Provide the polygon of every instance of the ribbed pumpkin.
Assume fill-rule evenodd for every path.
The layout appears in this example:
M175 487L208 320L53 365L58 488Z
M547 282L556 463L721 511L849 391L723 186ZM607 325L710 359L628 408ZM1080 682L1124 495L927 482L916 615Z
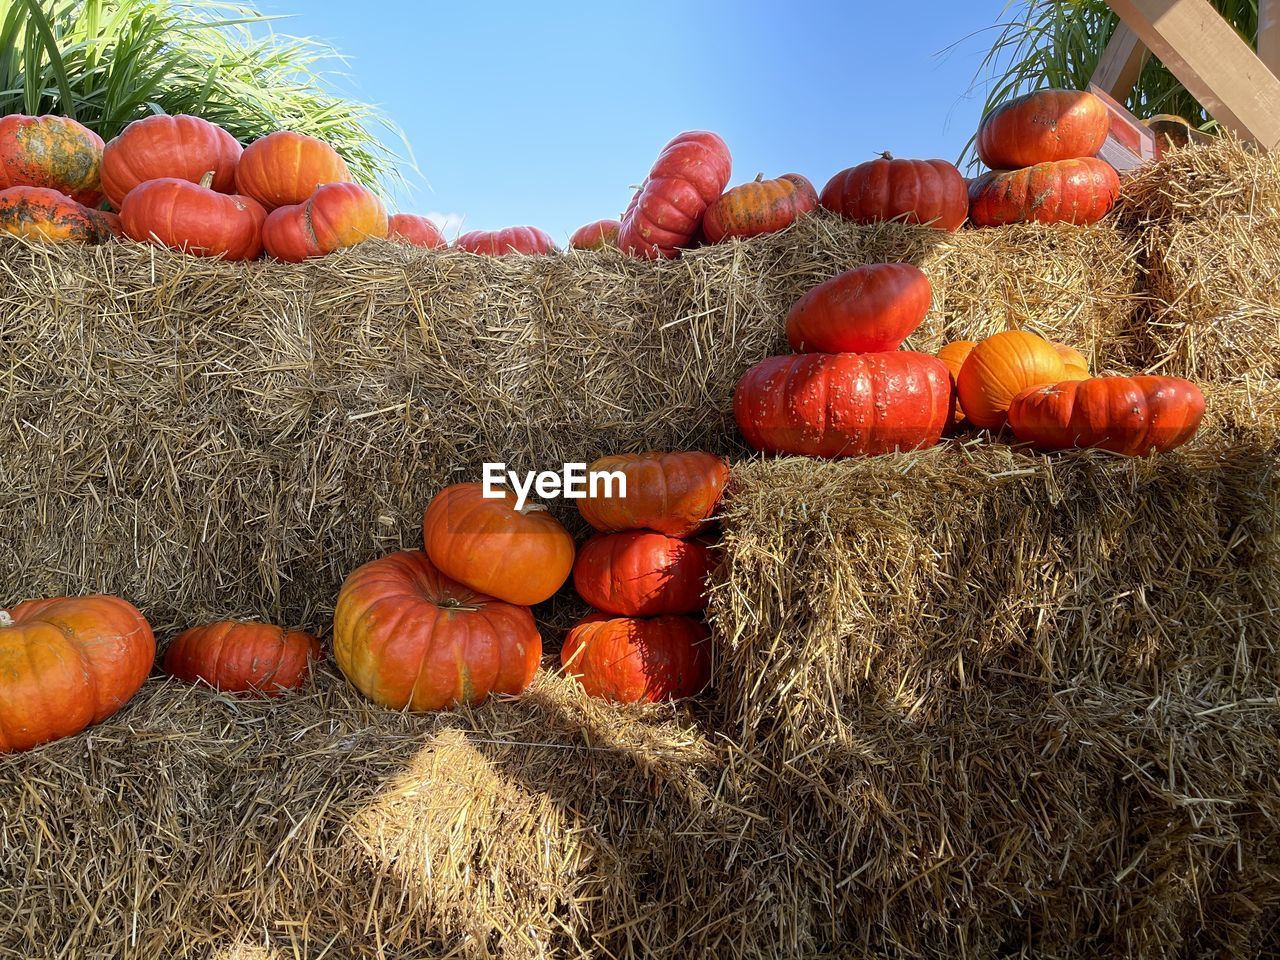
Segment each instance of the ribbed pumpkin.
M389 230L388 217L381 201L372 193L360 185L352 183L335 183L319 187L304 203L276 208L267 215L262 231L263 244L270 255L285 262L300 262L309 258L326 255L371 239L385 239Z
M626 497L588 496L577 501L580 514L595 529L604 532L645 529L675 537L689 537L704 529L715 512L729 477L729 468L721 458L702 451L652 452L606 456L592 463L589 471L618 472L626 478Z
M651 259L673 257L692 243L699 233L707 209L723 192L731 175L731 157L727 145L718 135L704 131L690 131L680 134L666 145L622 218L618 243L620 249L635 256Z
M880 353L803 354L771 357L752 367L739 381L734 399L734 414L742 434L753 450L827 458L873 455L934 446L951 420L954 402L950 377L944 365L934 357L905 350Z
M952 379L953 387L963 364L977 343L973 341L961 340L946 344L938 351L937 357L946 367ZM953 416L953 422L957 423L962 422L965 418L962 407L957 399Z
M254 198L269 212L282 207L305 203L322 185L350 183L353 179L345 162L333 148L317 138L290 131L277 131L255 141L246 147L235 172L236 188L239 193Z
M476 592L439 572L423 551L403 551L369 562L348 576L341 589L335 609L333 638L335 661L353 685L372 700L393 709L437 710L461 703L478 704L492 694L518 694L526 688L536 674L542 651L541 639L529 608L510 604Z
M712 553L706 545L696 540L683 540L648 531L627 531L593 536L580 548L573 570L575 589L592 608L617 615L646 617L670 614L691 614L706 608L706 582L713 565Z
M101 137L73 119L50 115L35 117L14 114L0 117L0 189L16 186L31 186L55 190L91 207L101 204L100 171L104 143Z
M1041 163L1095 156L1105 142L1110 126L1110 114L1102 100L1088 91L1047 89L1020 96L997 107L982 119L976 140L977 152L983 163L995 170L1009 170L1032 166Z
M695 696L710 680L709 631L703 622L692 617L668 616L646 619L612 617L606 614L592 614L577 623L566 636L561 651L562 664L566 673L577 677L588 695L622 703L657 702L669 699Z
M1067 374L1063 380L1082 380L1090 377L1088 362L1086 357L1078 350L1064 343L1050 342L1063 361Z
M430 249L447 248L447 243L434 223L426 217L402 213L390 216L388 223L388 239Z
M791 347L798 352L840 353L849 352L863 353L896 350L924 319L931 304L932 290L928 278L918 267L907 263L867 265L845 272L809 290L791 308L785 322Z
M603 219L581 226L570 237L570 247L574 249L593 250L612 248L617 249L620 226L620 220Z
M0 233L47 243L102 243L117 233L118 223L113 215L87 208L61 192L49 188L17 186L0 190Z
M1041 164L1017 170L984 174L970 185L970 218L975 226L996 226L1027 222L1087 225L1101 220L1112 208L1119 194L1119 181L1115 170L1103 160L1083 158Z
M1013 399L1008 410L1008 422L1017 438L1049 451L1080 447L1102 449L1129 456L1139 456L1171 450L1189 441L1198 429L1206 406L1203 394L1194 383L1179 378L1154 376L1092 378L1030 388Z
M255 692L273 696L301 686L309 673L312 662L319 660L322 654L320 645L312 634L265 623L229 620L192 627L182 633L171 642L165 653L164 668L167 673L188 683L204 682L222 692Z
M0 753L23 750L74 734L111 716L139 690L155 659L155 642L150 626L138 610L121 599L104 595L27 601L0 613Z
M785 174L775 179L764 180L758 175L755 181L734 187L712 202L706 211L702 224L702 235L707 242L715 244L731 237L747 237L776 232L784 229L801 217L810 213L818 207L818 194L808 179L798 174Z
M1028 332L1015 330L1002 332L978 343L965 361L956 380L959 401L967 418L979 428L997 429L1005 423L1007 410L1014 397L1027 388L1061 382L1067 378L1067 370L1061 356L1049 341Z
M968 199L965 179L954 165L942 160L918 160L896 159L886 153L882 157L839 172L825 186L820 196L821 206L856 223L888 221L930 225L942 230L955 231L963 224L968 214Z
M567 581L573 566L575 550L573 539L559 522L540 504L527 503L518 512L515 507L516 495L504 488L498 498L485 498L482 483L456 483L445 488L434 497L424 513L423 528L425 548L433 563L445 574L475 590L514 604L531 605L548 599Z
M554 241L544 230L530 226L518 226L492 231L477 230L463 234L457 238L455 244L458 248L477 255L501 256L514 255L539 255L553 253L556 249Z
M125 234L138 242L151 242L197 256L219 256L232 261L254 260L263 252L262 231L267 214L257 202L247 197L219 193L209 189L210 177L206 176L198 185L182 179L166 178L148 181L136 187L126 195L120 215Z
M128 192L143 182L164 178L173 178L198 183L212 170L211 189L221 193L235 193L236 168L242 153L242 146L228 131L199 117L184 115L156 115L132 122L104 148L101 167L101 189L114 208L120 209Z

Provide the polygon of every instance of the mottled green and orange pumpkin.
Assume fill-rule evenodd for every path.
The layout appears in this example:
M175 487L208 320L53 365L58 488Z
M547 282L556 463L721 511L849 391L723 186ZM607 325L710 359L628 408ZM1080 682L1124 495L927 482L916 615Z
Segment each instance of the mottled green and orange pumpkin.
M16 186L40 187L55 190L93 208L101 204L100 173L104 142L96 133L71 118L50 115L35 117L12 113L0 118L0 189Z
M48 188L25 186L15 186L0 191L0 233L46 243L101 243L119 234L119 220L112 214L87 208L62 192Z

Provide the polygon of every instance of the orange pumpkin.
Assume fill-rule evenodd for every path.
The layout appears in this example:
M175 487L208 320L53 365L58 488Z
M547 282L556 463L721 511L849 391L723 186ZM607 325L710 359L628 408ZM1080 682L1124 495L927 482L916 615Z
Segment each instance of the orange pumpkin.
M971 182L968 189L970 202L969 217L974 226L997 226L1029 222L1086 225L1099 221L1111 210L1120 193L1118 174L1108 163L1095 157L1045 163L1010 171L996 171L985 174Z
M335 183L319 187L311 197L301 204L279 207L268 214L262 228L263 245L268 253L278 260L297 263L309 258L328 255L340 249L353 246L371 239L386 239L389 227L388 217L381 201L367 189L354 183Z
M476 592L442 574L422 551L403 551L365 564L345 579L335 607L333 640L336 663L353 685L372 700L393 709L436 710L462 703L478 704L492 694L519 694L533 680L541 658L543 644L529 608L510 604Z
M408 214L395 214L390 217L388 223L388 239L430 249L447 247L447 243L434 223L426 217Z
M955 384L962 366L976 344L974 341L962 340L949 343L943 346L936 355L939 360L943 362L952 378L953 392L955 391ZM956 401L953 422L958 423L965 419L961 405Z
M702 621L691 617L665 616L648 619L621 618L598 613L587 616L571 628L560 651L564 672L578 677L585 691L591 696L623 703L656 702L668 699L695 696L710 680L709 631Z
M246 147L235 172L236 191L257 200L269 212L282 207L305 203L322 185L350 183L353 179L344 160L332 147L317 138L290 131L277 131L257 140Z
M184 115L156 115L132 122L104 147L101 170L102 191L115 209L120 210L128 192L143 182L161 178L177 178L197 184L212 170L211 189L221 193L234 193L236 168L242 152L242 146L228 131L199 117Z
M954 165L942 160L914 160L896 159L886 152L881 158L863 163L835 174L820 193L820 202L823 207L849 220L859 223L898 221L908 224L922 224L948 231L958 230L968 215L969 206L965 179Z
M924 319L932 302L932 288L927 276L917 267L908 263L879 263L866 265L840 274L809 290L791 307L786 320L787 335L792 349L798 352L842 353L870 353L896 350Z
M482 483L457 483L445 488L433 498L423 515L424 546L433 563L445 574L475 590L514 604L529 605L547 600L566 582L573 566L575 551L573 539L559 522L540 504L526 503L520 511L515 509L516 494L504 488L498 498L485 498Z
M100 170L104 146L102 138L73 119L51 115L35 117L13 114L0 118L0 189L16 186L32 186L56 190L94 208L101 203Z
M731 237L747 237L780 231L818 207L818 194L808 179L798 174L786 174L766 182L758 175L755 181L737 186L725 192L707 208L702 224L702 235L707 242L714 244Z
M530 226L504 228L499 230L476 230L460 235L454 243L457 248L478 255L494 256L551 254L557 250L554 241L544 230Z
M1087 358L1081 352L1066 344L1055 342L1050 343L1062 359L1068 375L1063 380L1081 380L1089 378L1090 374Z
M1110 127L1110 114L1104 102L1092 93L1076 90L1048 89L1023 95L998 106L982 119L976 141L977 152L983 163L994 170L1009 170L1033 166L1040 163L1096 156L1105 141Z
M603 487L577 502L580 514L596 529L603 532L639 529L647 529L673 537L689 537L703 530L716 510L729 476L728 466L721 458L705 452L690 451L667 453L655 452L606 456L591 464L590 472L619 472L625 479L626 496L605 496Z
M250 198L216 192L209 188L211 177L207 175L199 184L176 178L162 178L141 184L126 195L120 215L125 234L136 241L154 243L197 256L221 256L228 261L255 260L262 253L262 230L267 214L258 203Z
M322 656L320 644L311 634L270 624L232 620L197 626L185 631L172 641L165 653L164 668L167 673L188 683L203 681L218 690L230 692L256 692L273 695L301 686L308 674L312 663Z
M676 257L680 249L691 245L698 234L707 208L721 195L731 175L731 158L727 145L717 134L705 131L685 131L667 143L622 217L618 242L621 250L634 256L650 259Z
M596 221L585 225L579 228L571 235L570 244L571 248L587 250L614 249L618 248L618 239L621 221L605 219Z
M959 401L967 418L979 428L996 429L1004 425L1009 404L1017 394L1030 387L1061 382L1066 379L1067 369L1060 355L1048 341L1028 332L1015 330L1002 332L978 343L965 361L956 380Z
M0 190L0 232L46 243L102 243L114 236L118 223L112 215L85 207L61 192L49 188L18 186Z
M573 570L575 588L581 597L595 609L618 615L646 617L670 614L691 614L706 608L706 582L713 565L711 550L697 540L682 540L647 531L626 531L612 534L599 534L588 540L579 551Z
M149 624L137 609L123 600L106 595L26 601L7 611L0 610L0 753L23 750L76 733L111 716L137 692L150 671L155 655L155 641Z

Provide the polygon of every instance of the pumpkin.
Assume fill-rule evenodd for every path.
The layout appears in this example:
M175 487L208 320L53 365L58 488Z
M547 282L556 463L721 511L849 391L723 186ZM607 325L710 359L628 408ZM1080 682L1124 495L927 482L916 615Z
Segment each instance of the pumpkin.
M494 231L477 230L460 235L454 243L458 248L477 255L499 256L514 255L537 255L553 253L557 249L553 239L543 230L530 226L506 228Z
M511 490L501 489L499 498L485 498L482 483L456 483L440 491L426 508L423 523L425 549L435 566L448 576L473 589L511 603L529 605L549 599L568 579L574 562L574 541L561 524L541 504L525 503L520 510L515 509L516 496Z
M290 131L277 131L255 141L246 147L235 172L236 192L254 198L269 212L278 208L305 203L321 187L328 184L352 183L353 179L344 161L332 147L317 138Z
M595 250L610 248L616 249L618 245L618 239L620 227L620 220L603 219L590 223L578 228L570 237L570 247L574 249Z
M396 214L389 217L388 224L388 239L424 248L442 248L448 245L435 224L429 218L408 214Z
M104 146L102 138L73 119L51 115L35 117L13 114L0 117L0 190L15 186L31 186L55 190L93 208L101 204L100 170Z
M906 350L877 353L802 354L770 357L749 369L739 382L734 397L734 415L744 437L753 450L829 458L874 455L933 446L940 440L943 429L952 422L954 402L950 377L945 366L935 357Z
M136 187L126 195L120 214L123 230L128 237L140 242L152 242L197 256L220 256L229 261L255 260L262 252L262 230L267 214L252 198L215 192L209 188L211 176L207 174L198 185L182 179L164 178L148 181Z
M856 223L891 221L927 225L954 232L963 224L968 214L968 203L965 179L954 165L942 160L916 160L896 159L886 152L882 157L839 172L825 186L820 196L821 206Z
M708 207L718 199L728 183L731 173L731 158L727 145L718 135L704 131L690 131L678 135L665 146L622 218L618 242L620 249L635 256L651 259L675 257L681 248L689 246L698 235Z
M115 209L120 210L125 197L133 188L146 181L164 178L174 178L198 183L212 170L211 189L221 193L235 193L236 168L242 152L241 144L226 130L199 117L184 115L156 115L132 122L104 148L101 167L101 189Z
M705 585L713 564L711 550L697 540L683 540L648 531L626 531L594 536L581 547L573 568L575 589L589 605L598 610L625 616L648 617L660 615L694 613L706 608Z
M1090 377L1088 362L1086 357L1078 350L1066 344L1055 342L1050 343L1063 361L1067 374L1063 380L1082 380Z
M625 618L596 613L583 618L568 633L560 650L564 672L577 677L588 695L622 703L656 702L693 696L700 692L710 680L709 631L701 620L682 616L665 616L648 619Z
M85 207L65 194L51 188L15 186L0 191L0 232L46 243L101 243L111 238L116 232L117 222L112 215Z
M966 417L979 428L997 429L1004 424L1009 404L1017 394L1030 387L1061 382L1067 378L1067 369L1060 354L1049 342L1029 332L1016 330L1002 332L978 343L964 362L956 379L958 397Z
M976 344L974 341L960 340L946 344L937 352L937 357L946 367L952 379L954 393L956 380L964 362ZM957 400L953 417L953 423L959 423L965 419L962 407Z
M1105 141L1110 127L1110 114L1103 101L1088 91L1049 89L1023 95L998 106L982 119L976 139L976 148L981 161L994 170L1006 170L1028 167L1041 163L1096 156Z
M1098 448L1129 456L1142 456L1152 452L1166 452L1185 443L1195 435L1205 410L1205 397L1194 383L1179 378L1160 376L1116 377L1075 380L1029 388L1016 395L1009 407L1008 422L1016 437L1043 450L1059 450L1074 447Z
M388 233L388 217L382 203L373 193L356 183L335 183L319 187L311 197L301 204L279 207L268 214L262 228L263 245L269 254L279 260L296 263L308 258L327 255L339 249L353 246L370 239L386 238Z
M717 507L729 477L729 468L722 458L700 451L666 453L654 452L606 456L594 462L588 472L619 472L625 479L625 496L590 495L577 501L579 512L592 527L603 532L644 529L679 538L692 536L706 528Z
M1092 157L1041 164L1013 171L986 173L970 185L970 219L977 226L997 226L1024 222L1090 224L1100 221L1112 208L1119 194L1119 180L1115 170L1104 161Z
M730 189L714 201L707 209L702 222L702 235L708 243L718 243L730 237L747 237L780 231L818 207L817 192L808 179L798 174L785 174L777 178L765 181L758 175L754 181Z
M917 266L905 263L868 264L843 273L809 290L791 308L785 321L790 346L797 352L864 353L896 350L924 319L933 299L929 279Z
M397 552L366 564L349 575L341 588L334 612L333 646L337 665L352 684L373 701L393 709L438 710L457 704L479 704L491 694L520 694L533 679L542 655L541 638L529 608L507 603L476 592L440 573L423 551Z
M269 624L230 620L192 627L173 640L166 651L163 665L167 673L188 683L203 681L218 690L230 692L257 692L273 695L301 686L308 674L312 662L321 659L321 646L312 634Z
M124 600L106 595L26 601L0 614L0 753L23 750L74 734L113 715L139 690L155 659L155 642L150 626L140 612Z

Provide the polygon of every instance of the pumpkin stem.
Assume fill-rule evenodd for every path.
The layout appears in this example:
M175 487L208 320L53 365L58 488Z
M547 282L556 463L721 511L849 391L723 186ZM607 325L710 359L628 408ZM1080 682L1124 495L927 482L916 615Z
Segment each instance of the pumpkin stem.
M762 172L758 172L753 181L757 183L762 182L763 176Z
M537 512L547 512L548 508L545 504L529 502L527 502L520 510L516 511L522 515Z
M470 605L454 598L443 598L437 602L437 606L446 609L464 611L477 611L481 608L474 605Z
M887 160L893 160L894 158L890 151L882 151L879 155L882 159Z
M199 182L200 186L206 189L210 189L215 175L215 171L211 170L205 173L201 178Z
M6 610L0 610L0 628L13 627L14 621L11 615Z

